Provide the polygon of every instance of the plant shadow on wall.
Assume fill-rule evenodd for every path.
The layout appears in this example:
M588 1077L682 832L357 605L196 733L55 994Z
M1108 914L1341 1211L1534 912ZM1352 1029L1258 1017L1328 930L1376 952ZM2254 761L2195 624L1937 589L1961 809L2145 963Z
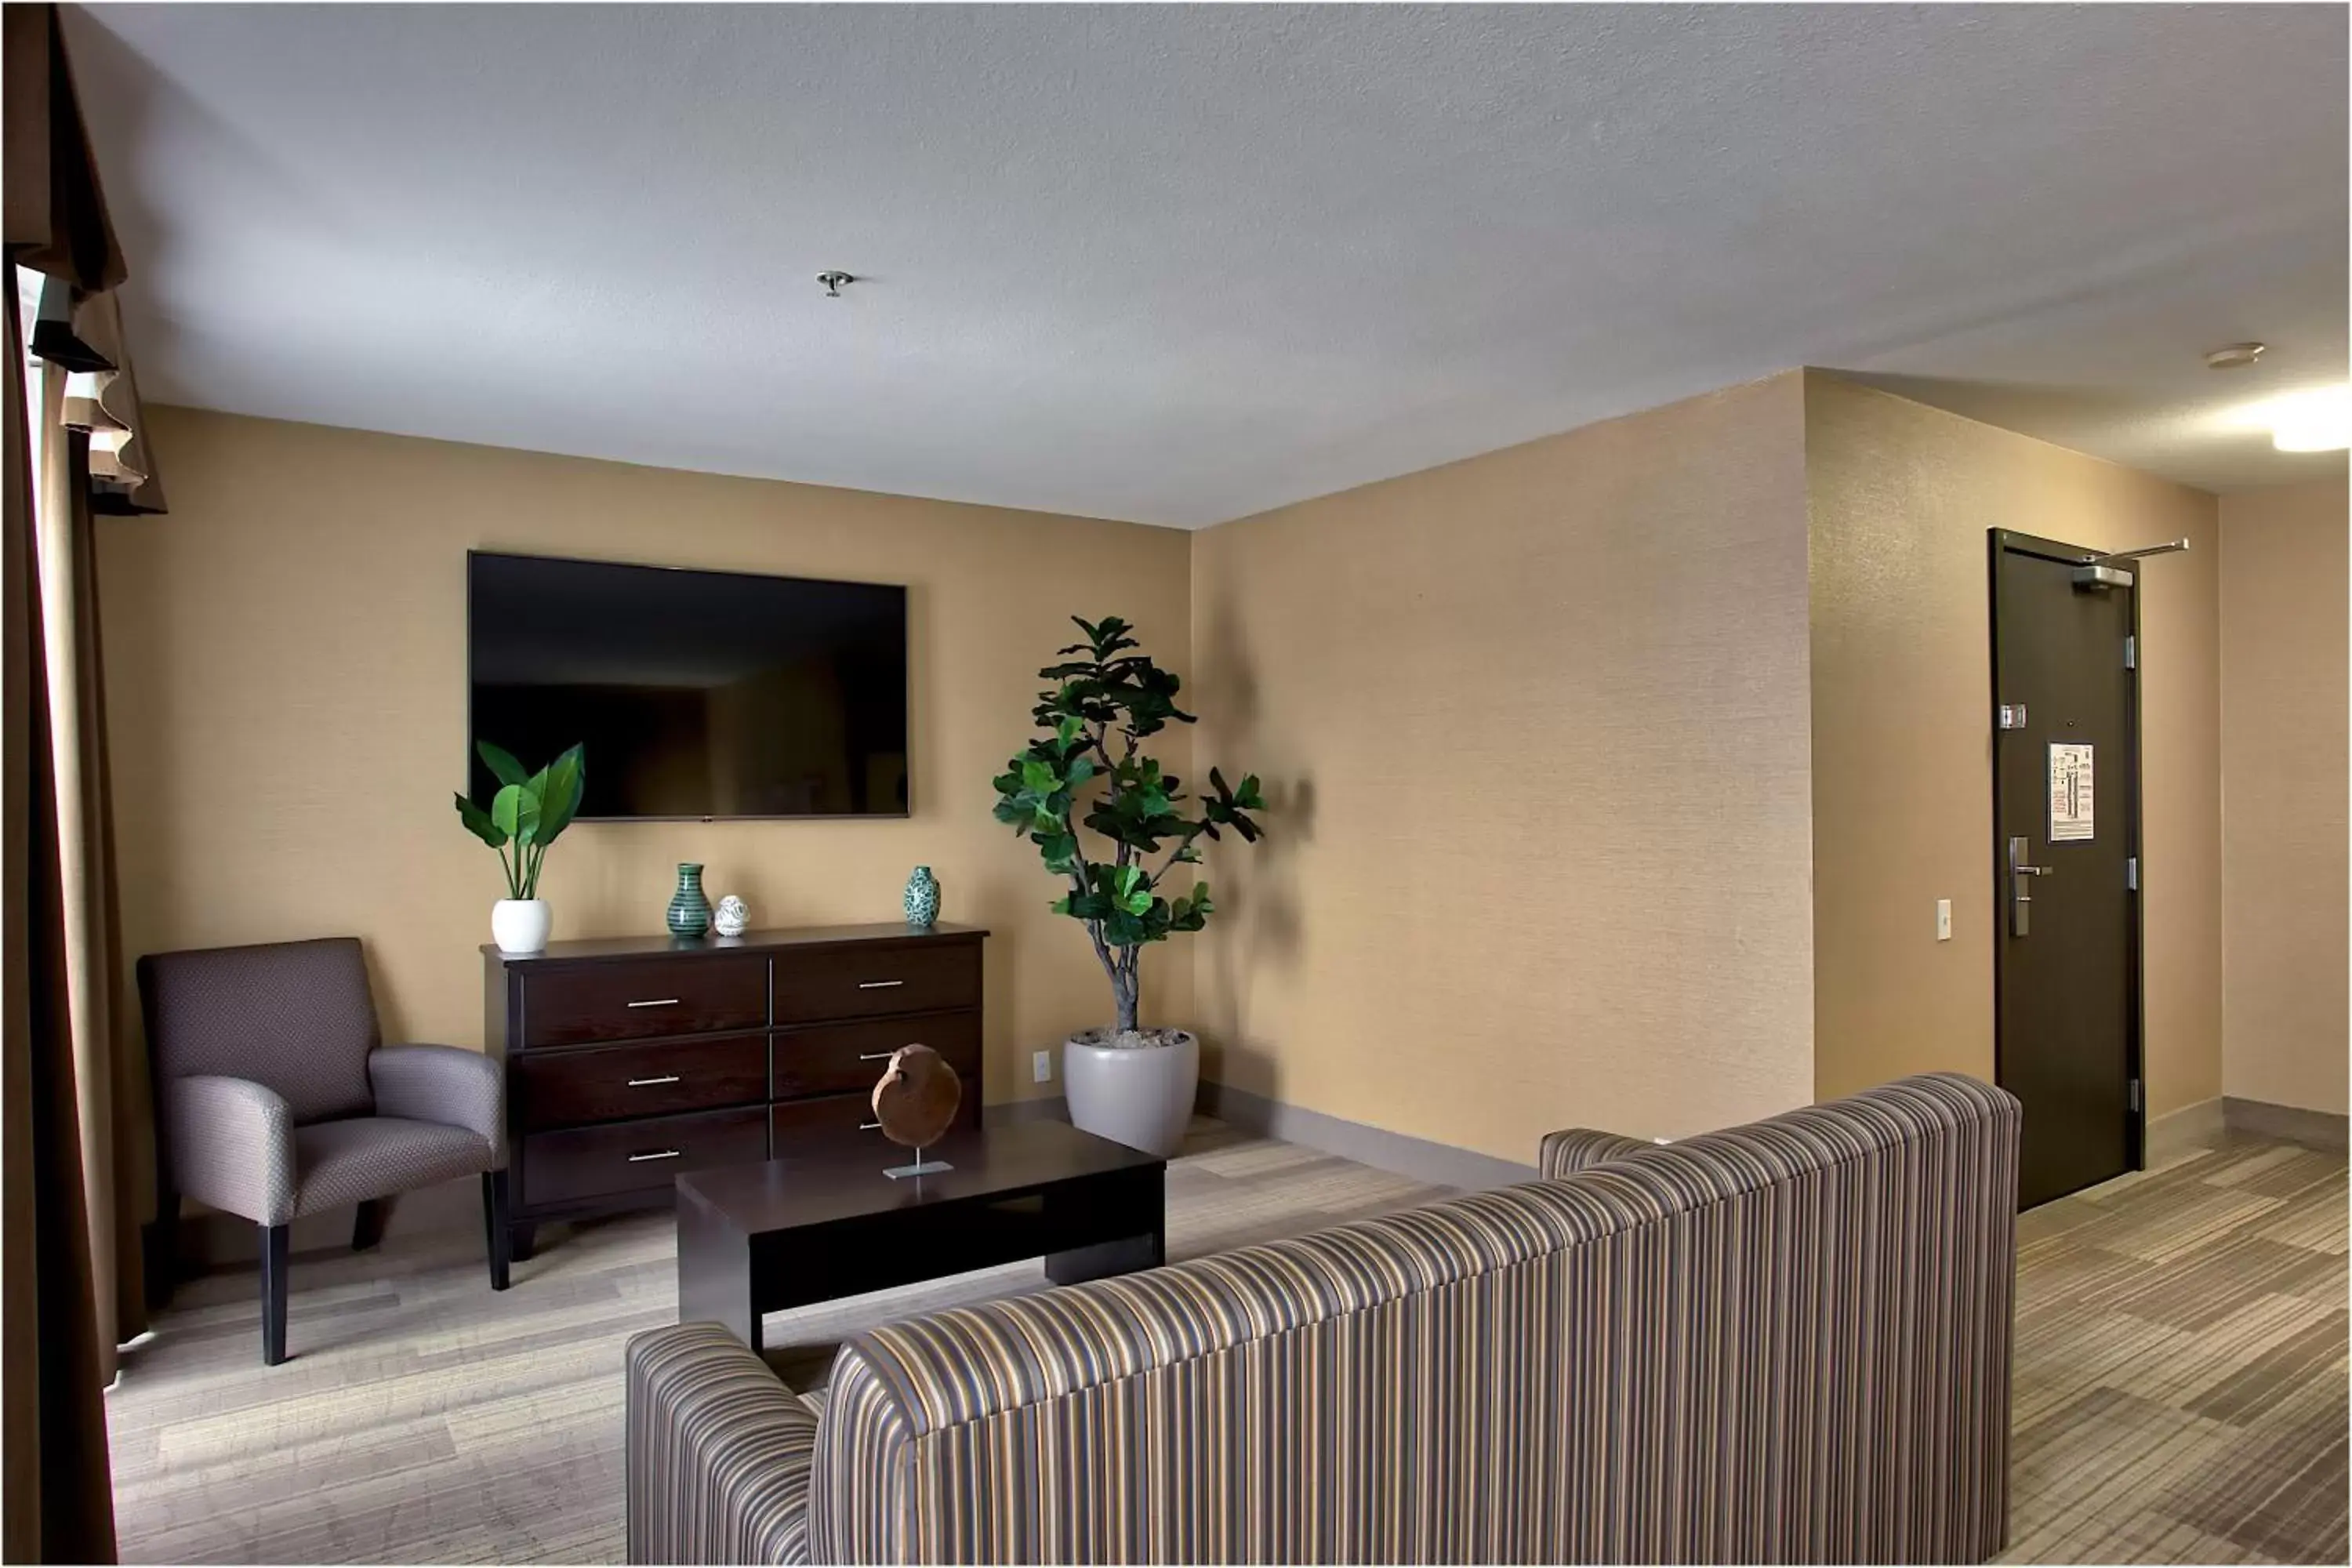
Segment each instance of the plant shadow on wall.
M1312 841L1318 796L1312 780L1303 779L1266 788L1267 812L1282 821L1283 834L1266 844L1244 885L1223 913L1231 928L1204 954L1215 972L1213 981L1195 986L1200 1005L1217 1009L1204 1023L1214 1031L1216 1080L1278 1099L1278 1064L1267 1051L1252 1046L1249 987L1252 972L1295 971L1304 941L1295 891L1300 847Z
M1318 792L1312 776L1301 775L1267 787L1268 811L1281 821L1282 832L1265 845L1222 911L1221 936L1204 951L1209 968L1196 986L1197 1005L1204 1009L1208 1049L1217 1081L1280 1099L1278 1065L1269 1053L1250 1044L1256 1034L1251 1013L1253 975L1297 971L1305 944L1297 889L1299 856L1317 833ZM1210 595L1211 624L1195 647L1202 651L1202 696L1223 738L1251 753L1263 752L1257 668L1245 626L1233 614L1235 588L1220 582Z
M1183 1029L1139 1028L1139 968L1145 949L1175 934L1201 931L1214 911L1207 883L1193 879L1190 868L1201 860L1199 839L1220 840L1228 830L1253 845L1263 836L1250 813L1265 806L1255 774L1232 786L1217 768L1209 769L1210 791L1192 797L1141 746L1172 722L1197 721L1175 703L1181 680L1140 652L1129 624L1114 615L1093 624L1074 616L1086 639L1057 650L1063 660L1038 672L1049 685L1032 712L1042 731L995 780L995 816L1036 846L1046 869L1068 881L1068 890L1051 907L1080 922L1111 985L1117 1024L1072 1037L1064 1052L1064 1081L1073 1121L1084 1130L1165 1154L1173 1152L1191 1113L1198 1064L1198 1038Z
M538 881L548 847L572 824L584 790L583 748L576 743L534 774L526 772L511 754L487 741L477 741L477 751L500 785L486 809L461 793L455 795L455 805L465 827L498 852L509 895L492 908L493 936L501 952L517 954L540 952L545 947L552 921L547 904L537 897Z

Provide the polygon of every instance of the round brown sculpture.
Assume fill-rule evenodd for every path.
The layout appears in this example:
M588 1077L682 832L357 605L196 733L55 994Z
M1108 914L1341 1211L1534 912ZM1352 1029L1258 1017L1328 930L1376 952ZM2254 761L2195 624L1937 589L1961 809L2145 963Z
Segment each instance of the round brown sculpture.
M902 1146L920 1149L936 1142L951 1126L961 1100L961 1083L953 1068L927 1045L912 1044L894 1052L871 1096L872 1109L885 1136Z

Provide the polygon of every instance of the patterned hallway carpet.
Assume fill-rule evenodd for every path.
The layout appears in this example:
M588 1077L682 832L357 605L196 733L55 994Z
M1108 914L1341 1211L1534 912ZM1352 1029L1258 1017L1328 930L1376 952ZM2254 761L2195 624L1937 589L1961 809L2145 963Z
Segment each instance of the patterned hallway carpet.
M642 1215L551 1236L503 1296L487 1289L478 1234L434 1226L404 1233L396 1210L391 1237L376 1253L299 1256L293 1269L289 1363L261 1367L253 1274L234 1270L189 1284L109 1396L122 1561L289 1563L619 1562L623 1557L620 1346L630 1333L674 1320L674 1253L668 1215ZM2242 1142L2039 1209L2021 1222L2011 1539L2013 1561L2345 1562L2347 1544L2346 1159L2280 1143ZM1427 1201L1438 1190L1316 1152L1202 1122L1169 1173L1170 1255L1182 1258ZM770 1344L817 1347L874 1321L1045 1285L1034 1263L770 1318Z
M2233 1141L2042 1207L2021 1217L2010 1562L2345 1563L2347 1551L2347 1157L2271 1141Z

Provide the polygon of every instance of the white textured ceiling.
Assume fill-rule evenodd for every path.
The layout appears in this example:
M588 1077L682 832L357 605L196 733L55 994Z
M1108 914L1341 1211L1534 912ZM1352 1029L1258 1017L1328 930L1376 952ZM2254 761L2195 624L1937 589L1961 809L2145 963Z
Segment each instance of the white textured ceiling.
M1195 526L1509 444L1803 363L1844 369L1926 399L2207 488L2341 471L2342 455L2292 458L2220 419L2225 405L2347 374L2347 11L2342 5L1424 7L377 6L111 5L73 12L68 32L110 200L137 273L127 297L148 396L241 412L681 467ZM2226 377L2200 367L2204 348L2247 337L2275 345L2261 366ZM828 301L812 276L832 266L871 277Z

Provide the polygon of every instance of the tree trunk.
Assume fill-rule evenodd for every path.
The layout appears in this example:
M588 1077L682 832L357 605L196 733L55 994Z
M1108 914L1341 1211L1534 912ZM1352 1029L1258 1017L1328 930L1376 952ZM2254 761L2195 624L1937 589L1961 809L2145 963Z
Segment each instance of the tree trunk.
M1137 1029L1139 979L1136 968L1122 963L1113 974L1114 991L1117 1006L1117 1028L1123 1033Z

